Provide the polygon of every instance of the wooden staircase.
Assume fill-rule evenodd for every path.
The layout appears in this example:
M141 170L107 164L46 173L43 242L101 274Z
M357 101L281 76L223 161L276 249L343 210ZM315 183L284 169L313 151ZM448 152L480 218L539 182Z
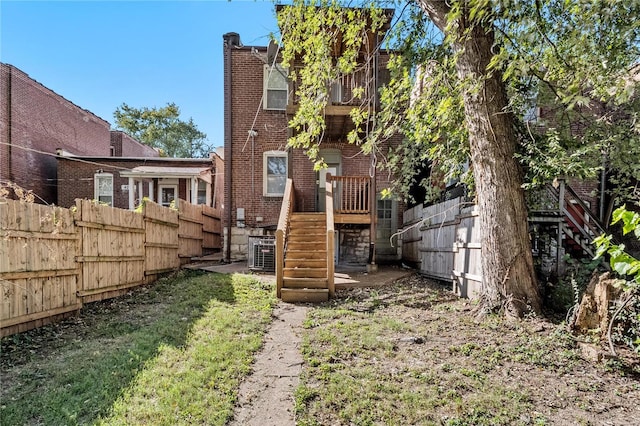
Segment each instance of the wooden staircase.
M318 302L327 301L329 297L327 239L326 213L292 213L289 222L289 229L284 260L283 281L281 292L281 299L286 302Z

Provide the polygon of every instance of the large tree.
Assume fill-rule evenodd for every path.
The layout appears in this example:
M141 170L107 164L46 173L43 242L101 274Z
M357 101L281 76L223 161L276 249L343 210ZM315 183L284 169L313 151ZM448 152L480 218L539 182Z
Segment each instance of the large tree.
M124 103L113 112L117 128L126 132L143 143L159 150L163 156L182 158L204 158L208 156L211 148L206 142L206 134L200 131L191 117L188 121L181 120L179 107L173 103L168 103L165 107L157 108L134 108Z
M599 156L601 146L585 139L580 146L562 145L550 159L548 150L539 148L554 139L548 135L540 137L523 120L524 111L531 108L543 89L554 94L552 101L564 111L586 115L593 102L616 105L628 98L634 86L623 76L638 57L638 20L627 18L638 15L639 2L539 0L528 2L504 0L416 0L402 5L405 13L394 21L391 45L397 54L390 64L392 79L381 95L383 109L374 116L360 108L351 113L355 123L377 123L365 131L360 127L348 138L370 152L385 138L400 130L407 138L390 162L400 176L408 177L414 165L429 162L434 176L446 179L460 175L475 186L482 230L482 259L484 286L481 306L485 312L503 309L509 314L517 316L541 309L530 247L526 208L523 191L524 175L519 158L527 161L526 170L533 178L549 177L579 161ZM305 67L301 70L300 107L291 123L296 132L290 143L305 148L314 156L323 128L322 109L328 98L326 91L337 74L347 73L357 65L364 21L376 30L384 16L372 9L343 9L337 1L308 2L300 0L279 15L286 63L302 55ZM331 47L336 28L348 45L337 61L330 57ZM595 167L587 165L574 169L595 172Z

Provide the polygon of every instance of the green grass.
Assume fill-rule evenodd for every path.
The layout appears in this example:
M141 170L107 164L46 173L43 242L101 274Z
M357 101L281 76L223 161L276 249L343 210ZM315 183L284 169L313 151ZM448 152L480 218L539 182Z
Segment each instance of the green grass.
M432 425L470 425L521 424L520 414L533 410L529 395L513 385L490 379L485 370L485 357L494 354L480 343L468 342L458 345L451 345L439 334L448 332L455 334L466 329L466 325L452 327L440 312L456 310L459 305L451 304L446 309L433 296L428 307L436 317L431 321L424 321L425 307L415 305L402 288L396 288L397 293L386 296L387 302L363 311L362 306L369 306L376 295L358 300L347 297L310 311L304 325L303 355L307 364L295 395L297 422L303 426L331 424L342 425L407 425L411 424ZM420 338L417 343L411 338Z
M2 388L0 408L0 425L40 424L55 425L94 424L114 425L147 424L159 425L200 424L223 425L232 416L239 380L249 372L253 355L259 348L275 302L273 288L248 276L212 274L190 272L160 281L150 287L136 290L124 297L90 305L75 319L2 340Z

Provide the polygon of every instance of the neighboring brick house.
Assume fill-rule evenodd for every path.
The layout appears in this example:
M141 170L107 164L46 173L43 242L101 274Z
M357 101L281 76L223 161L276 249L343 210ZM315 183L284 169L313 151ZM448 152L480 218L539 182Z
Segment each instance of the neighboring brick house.
M147 145L141 143L123 131L112 130L110 136L111 156L116 157L160 157L159 152L153 148Z
M26 73L11 65L0 62L0 180L4 182L11 181L35 193L37 202L55 203L57 199L56 164L55 152L58 148L81 155L102 156L110 156L110 124L92 113L79 107L31 78Z
M360 147L347 143L347 133L354 127L348 112L355 106L350 101L353 86L371 84L367 88L370 92L377 91L381 83L370 75L350 75L332 85L331 95L332 101L325 109L327 128L322 141L320 154L329 166L328 170L315 171L304 150L286 147L289 135L288 123L296 109L295 82L290 81L280 65L273 66L274 46L243 46L237 33L223 35L225 120L225 211L223 217L223 225L225 232L225 260L239 260L248 258L248 236L272 235L277 226L287 177L294 182L296 212L320 212L325 210L324 184L327 172L342 179L335 182L335 209L339 213L341 200L347 200L340 192L348 185L359 185L359 215L348 216L336 213L337 256L339 263L355 263L362 264L373 261L371 251L374 242L377 262L399 259L398 249L390 245L389 237L401 225L402 203L395 200L380 200L379 192L389 184L387 173L376 173L375 159L362 153ZM375 50L379 52L371 61L378 64L377 76L385 76L388 53L383 50ZM386 144L400 143L399 135ZM375 203L370 194L377 194ZM370 232L376 228L374 239Z
M188 159L151 157L147 158L107 157L84 157L64 155L58 157L58 175L59 187L57 204L63 207L69 207L75 204L76 198L97 200L118 208L134 209L144 197L168 207L172 201L180 198L195 204L203 204L221 208L222 190L215 186L223 184L215 179L215 167L223 167L221 160L217 154L212 154L210 159Z

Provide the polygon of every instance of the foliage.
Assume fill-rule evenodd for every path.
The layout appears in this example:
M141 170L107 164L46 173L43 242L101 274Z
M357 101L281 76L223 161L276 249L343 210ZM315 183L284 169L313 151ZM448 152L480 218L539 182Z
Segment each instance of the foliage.
M288 141L289 146L306 149L309 158L315 162L316 170L324 166L324 161L319 156L319 144L326 127L323 112L329 101L329 91L332 83L339 80L341 76L355 73L363 64L357 60L367 42L367 31L377 33L386 21L381 9L368 9L342 8L337 0L324 0L316 3L303 0L295 0L292 7L283 8L278 15L278 22L285 47L283 51L283 65L289 69L289 78L300 81L298 93L294 94L299 97L299 108L289 124L295 133ZM367 122L371 117L372 110L354 108L350 114L357 127ZM355 99L361 100L363 106L367 106L369 99L363 99L364 88L354 88L353 95ZM342 43L342 53L336 58L334 54L336 39ZM347 139L352 143L357 143L358 132L354 131ZM364 64L368 64L374 52L364 52L368 57ZM293 67L298 59L304 65L300 68Z
M565 255L564 259L567 269L563 277L558 278L557 284L547 283L550 287L548 297L548 307L557 312L566 313L573 307L577 307L584 292L594 272L602 263L600 259L574 259L569 255Z
M624 244L614 244L612 235L601 235L594 240L594 243L598 248L596 255L598 257L608 254L610 259L609 261L612 269L622 276L627 276L624 286L625 290L640 291L640 261L627 253ZM613 216L612 225L622 221L624 235L632 232L636 237L640 239L640 215L638 212L628 211L625 204L614 211Z
M35 200L36 195L34 194L32 190L27 190L23 188L19 185L14 182L10 181L0 181L0 198L4 198L15 197L15 198L32 204Z
M636 351L640 352L640 310L637 310L640 306L640 261L626 252L624 244L614 244L612 235L600 235L594 242L598 248L596 257L601 257L606 253L609 257L609 262L613 270L626 279L622 283L623 288L628 291L635 300L631 305L631 309L622 312L622 317L616 328L617 340L629 343ZM626 210L626 205L614 210L612 224L622 223L623 234L633 233L640 240L640 213Z
M517 116L520 147L519 159L526 170L528 186L539 186L563 175L593 177L605 160L618 194L628 194L631 186L640 176L640 133L637 82L631 78L638 70L630 70L640 57L640 22L624 18L640 14L640 3L623 0L567 2L563 0L543 0L532 2L500 1L490 2L468 1L469 16L492 27L497 35L495 52L490 68L501 72L509 91L509 111ZM374 152L383 141L400 130L406 139L383 164L400 176L395 189L406 194L413 182L416 165L430 164L432 177L423 183L430 185L431 195L436 196L442 183L457 179L469 184L473 181L469 168L469 152L461 92L475 83L459 80L455 68L457 57L451 46L458 41L449 30L447 38L438 32L420 6L424 2L402 4L402 13L397 14L387 41L395 56L388 64L392 79L379 93L382 108L374 115L372 110L352 115L357 128L349 137L349 142L361 144L365 152ZM296 57L302 59L304 67L292 71L291 78L300 78L300 108L290 124L295 131L289 144L307 149L311 158L317 161L318 147L325 127L323 113L332 81L356 69L368 15L373 15L372 28L378 30L382 22L376 5L359 9L340 9L338 1L312 1L296 0L292 8L285 8L278 17L283 37L285 62L290 65ZM338 27L344 35L347 48L339 58L331 59L332 47ZM535 105L541 105L551 112L551 122L528 122ZM464 10L462 2L452 1L448 21L451 26Z
M117 128L125 131L141 142L154 148L159 149L162 155L170 157L187 158L207 158L211 148L206 142L206 135L198 129L192 118L187 121L180 120L180 111L177 105L169 102L164 108L134 108L124 103L113 112Z

